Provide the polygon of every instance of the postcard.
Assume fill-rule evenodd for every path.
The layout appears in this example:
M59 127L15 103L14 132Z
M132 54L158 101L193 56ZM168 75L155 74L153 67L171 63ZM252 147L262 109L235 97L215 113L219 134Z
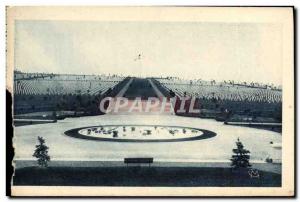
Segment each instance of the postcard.
M7 138L12 138L14 151L12 164L14 168L10 183L12 196L127 196L136 197L143 196L186 197L229 196L294 196L295 173L294 88L294 7L137 7L63 6L43 7L7 6L7 88L12 98L11 108L14 132L7 132Z

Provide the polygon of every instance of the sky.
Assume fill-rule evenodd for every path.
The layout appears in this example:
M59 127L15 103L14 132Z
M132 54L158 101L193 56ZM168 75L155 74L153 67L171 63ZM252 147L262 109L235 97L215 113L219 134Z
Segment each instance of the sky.
M15 34L15 68L24 72L66 73L71 74L121 74L125 76L158 77L174 76L186 79L198 79L209 80L214 79L218 81L228 80L270 83L280 85L282 81L282 29L281 24L238 23L169 22L132 22L62 21L23 21L16 21Z

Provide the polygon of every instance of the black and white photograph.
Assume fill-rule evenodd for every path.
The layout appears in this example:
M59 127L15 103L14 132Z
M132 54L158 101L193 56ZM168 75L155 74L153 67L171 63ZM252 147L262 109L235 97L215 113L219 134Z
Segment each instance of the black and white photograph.
M7 88L12 98L11 108L13 131L11 135L14 150L11 186L13 196L290 196L294 195L294 116L293 7L66 7L21 7L7 6Z

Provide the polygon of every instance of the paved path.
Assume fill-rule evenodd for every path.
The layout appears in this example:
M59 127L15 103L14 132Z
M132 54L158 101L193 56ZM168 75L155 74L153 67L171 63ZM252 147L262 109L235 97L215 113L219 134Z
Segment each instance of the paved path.
M168 115L142 115L138 114L130 115L122 115L106 114L106 115L69 118L52 123L15 127L14 132L15 156L15 160L36 160L32 156L38 136L43 136L49 149L49 154L52 161L59 160L71 161L74 160L85 161L100 160L122 160L128 157L153 157L155 162L162 161L167 162L173 160L184 162L206 161L207 162L229 160L233 154L232 149L237 147L235 143L238 137L242 142L246 149L251 151L251 156L250 163L257 161L263 161L268 157L280 162L282 158L282 150L278 148L274 148L270 142L282 144L282 138L281 134L271 131L239 126L226 125L211 119L205 119ZM103 125L127 125L154 125L179 126L197 128L214 131L218 135L209 139L181 142L138 143L126 142L121 143L115 142L106 142L80 139L67 136L63 133L68 130L80 127L87 127Z
M166 97L160 92L160 91L157 87L150 78L149 80L148 78L148 80L155 92L158 98Z
M65 160L67 161L59 160L54 160L50 161L49 166L58 167L64 167L68 166L79 167L125 167L126 165L123 160L117 161L112 160L102 161L79 161ZM226 161L222 162L184 162L176 161L172 162L164 161L156 161L156 159L154 159L154 163L150 165L153 167L182 167L189 168L202 167L202 168L206 167L210 167L214 168L218 167L225 168L229 168L231 163ZM281 174L282 171L281 164L261 163L251 163L253 169L258 169L258 170ZM22 168L26 167L37 166L37 164L36 160L16 160L15 163L16 168Z
M133 78L131 78L128 82L119 92L116 96L117 97L123 97L125 93L126 92L130 85L133 80Z

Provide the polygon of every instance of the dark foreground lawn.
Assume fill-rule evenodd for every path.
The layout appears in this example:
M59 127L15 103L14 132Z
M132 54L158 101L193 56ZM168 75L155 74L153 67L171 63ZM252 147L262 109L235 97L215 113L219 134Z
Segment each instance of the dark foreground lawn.
M194 167L190 168L176 167L100 167L97 168L93 167L88 168L78 167L51 167L47 168L28 167L17 169L13 181L14 185L31 185L84 186L221 186L241 186L258 187L262 186L266 187L281 186L281 175L263 171L259 171L260 178L251 178L248 172L232 172L230 168L198 168Z

